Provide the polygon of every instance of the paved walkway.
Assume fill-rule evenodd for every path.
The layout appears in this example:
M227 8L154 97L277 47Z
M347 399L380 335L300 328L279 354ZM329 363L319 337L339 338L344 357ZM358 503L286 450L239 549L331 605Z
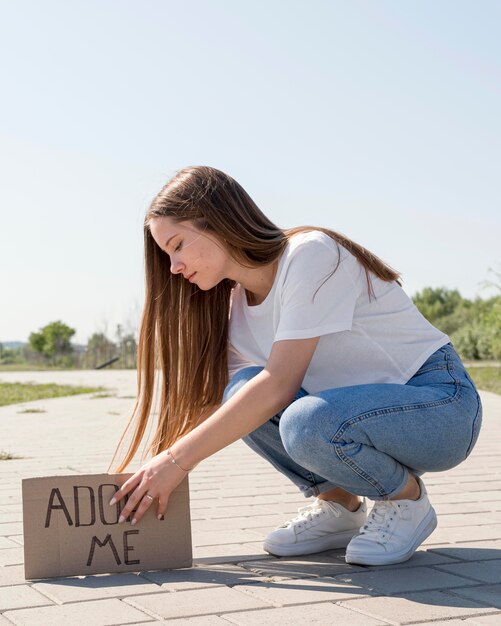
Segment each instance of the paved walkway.
M424 477L439 517L439 526L423 547L405 564L382 567L361 567L344 564L342 549L302 558L273 558L261 549L263 535L295 513L305 502L292 485L239 441L201 464L190 476L195 565L193 569L26 582L23 571L21 490L20 479L27 476L106 472L112 450L132 408L136 374L120 371L0 373L0 381L27 380L98 384L113 389L107 397L81 396L40 401L0 408L0 449L21 456L18 460L0 461L0 625L93 626L160 623L213 626L290 625L306 624L363 626L394 624L501 625L501 397L483 392L485 422L479 441L471 457L457 469Z

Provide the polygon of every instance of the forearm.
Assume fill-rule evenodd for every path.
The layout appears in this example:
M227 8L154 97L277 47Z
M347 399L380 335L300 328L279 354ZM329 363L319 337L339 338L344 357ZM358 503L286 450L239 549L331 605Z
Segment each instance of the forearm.
M264 370L246 384L211 415L190 432L177 441L171 448L174 456L182 467L191 468L201 461L253 431L267 421L286 406L294 398L280 391L281 385L272 379L267 371Z
M197 420L196 427L197 427L205 421L212 415L220 408L220 405L216 406L213 406L209 409L203 413L201 414Z

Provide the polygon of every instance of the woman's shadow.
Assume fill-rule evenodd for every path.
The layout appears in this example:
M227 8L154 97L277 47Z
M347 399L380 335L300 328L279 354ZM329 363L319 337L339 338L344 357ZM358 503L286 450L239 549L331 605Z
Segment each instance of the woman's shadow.
M320 602L318 592L326 593L326 599L334 602L385 596L390 604L380 604L381 613L391 611L391 598L400 598L409 602L452 609L450 617L455 616L461 608L460 615L474 614L480 609L501 609L501 548L488 548L462 547L458 544L419 551L408 562L387 566L369 566L347 565L344 560L344 550L333 550L303 557L280 558L257 555L255 559L249 556L235 555L217 559L195 559L193 568L56 579L49 582L65 588L66 593L89 595L88 600L100 589L108 589L107 597L135 596L169 590L178 591L214 586L245 587L245 591L259 596L263 587L271 600L274 590L281 595L284 591L299 592L316 592L313 602ZM328 598L329 593L335 592L336 597ZM304 601L308 603L308 593Z

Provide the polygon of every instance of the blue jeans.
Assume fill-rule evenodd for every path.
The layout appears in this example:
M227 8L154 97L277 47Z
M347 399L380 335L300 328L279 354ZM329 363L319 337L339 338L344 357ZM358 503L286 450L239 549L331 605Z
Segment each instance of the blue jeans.
M406 384L372 384L335 388L311 394L300 388L294 402L243 439L249 446L295 483L307 498L340 486L350 493L376 500L388 499L400 492L406 484L409 473L419 475L425 472L448 470L467 458L477 440L480 428L482 412L480 399L472 381L451 344L447 344L435 352ZM224 396L225 401L264 368L250 367L237 372L227 387Z

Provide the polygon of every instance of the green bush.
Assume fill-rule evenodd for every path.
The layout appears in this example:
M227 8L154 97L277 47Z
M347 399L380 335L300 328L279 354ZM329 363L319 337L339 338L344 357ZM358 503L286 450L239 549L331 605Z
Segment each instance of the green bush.
M419 310L431 323L449 336L461 356L466 359L484 360L501 359L501 296L496 296L485 300L478 298L474 300L469 300L462 297L457 290L449 290L445 288L431 288L427 287L414 296L413 300Z

